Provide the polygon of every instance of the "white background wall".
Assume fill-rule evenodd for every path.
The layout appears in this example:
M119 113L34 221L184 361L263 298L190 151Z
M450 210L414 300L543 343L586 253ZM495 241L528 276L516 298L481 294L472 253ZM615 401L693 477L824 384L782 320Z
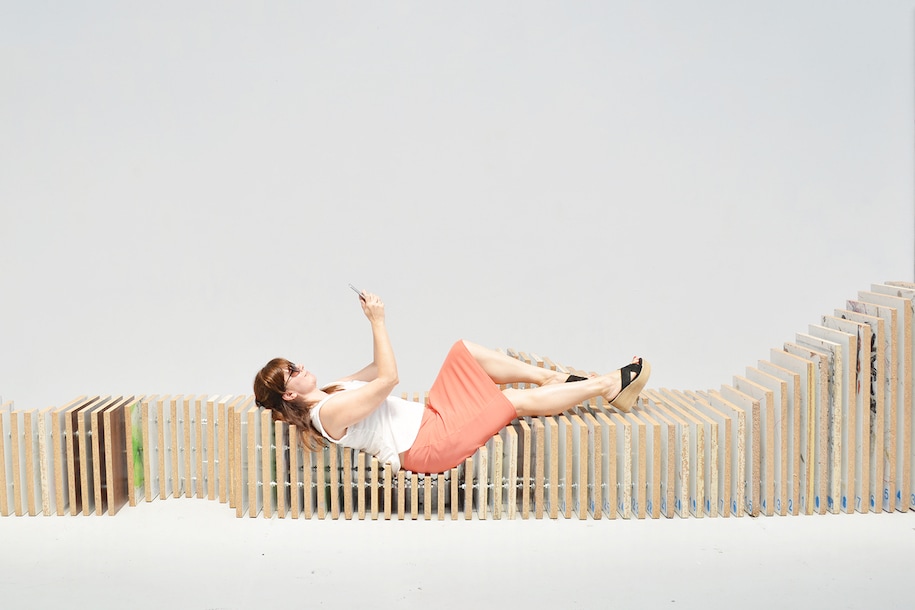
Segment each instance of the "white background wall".
M370 335L348 281L384 297L405 391L426 389L451 342L460 337L536 352L584 369L610 370L639 352L654 361L653 387L715 388L875 281L914 278L913 76L915 1L685 2L268 3L0 3L0 395L22 407L56 406L82 393L249 393L254 371L275 354L302 361L326 381L360 367L371 357Z

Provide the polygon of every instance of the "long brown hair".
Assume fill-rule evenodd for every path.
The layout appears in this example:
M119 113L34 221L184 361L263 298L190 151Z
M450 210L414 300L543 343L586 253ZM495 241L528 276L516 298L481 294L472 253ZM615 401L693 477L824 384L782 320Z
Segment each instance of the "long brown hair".
M274 421L282 421L296 426L299 432L299 441L310 451L316 451L321 449L326 443L325 439L312 423L310 415L310 408L316 403L308 404L298 404L284 400L283 395L286 390L286 375L294 370L295 366L291 361L283 358L273 358L257 373L253 385L256 404L261 407L271 409ZM343 388L338 384L333 384L322 389L330 394Z

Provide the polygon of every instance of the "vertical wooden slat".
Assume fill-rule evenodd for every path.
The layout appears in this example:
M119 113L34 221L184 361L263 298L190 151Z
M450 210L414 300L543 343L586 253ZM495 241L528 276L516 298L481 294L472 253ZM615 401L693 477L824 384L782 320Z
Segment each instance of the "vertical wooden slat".
M894 499L896 495L898 478L897 468L898 446L897 440L898 392L898 352L897 318L895 309L865 302L860 301L846 301L846 308L856 313L878 318L882 320L883 332L877 332L883 338L881 351L884 387L883 392L884 399L882 416L883 428L883 474L877 503L882 511L892 511L895 507Z
M171 466L169 458L169 454L171 423L168 419L170 414L171 395L159 396L154 405L154 416L157 422L156 429L157 436L151 441L157 443L158 475L159 498L163 500L167 499L171 496L172 485L170 480L171 472Z
M866 502L870 511L881 512L884 474L884 416L886 404L885 335L885 327L883 319L845 309L837 309L834 313L839 318L866 325L870 329L871 349L869 366L868 401L867 416L869 420L869 426L864 433L868 436L868 473L869 485Z
M498 520L502 519L503 507L503 443L502 438L498 432L491 438L491 448L489 452L491 465L489 479L492 489L490 494L492 519Z
M534 513L535 519L542 519L544 514L544 487L545 471L544 467L545 451L545 428L543 423L540 418L532 418L531 423L532 439L533 445L532 450L533 460L533 479Z
M474 477L474 460L472 455L464 460L464 519L469 520L472 518Z
M377 457L373 456L371 458L371 491L370 514L372 520L377 520L379 516L379 504L380 466Z
M226 399L220 399L218 395L209 396L206 404L205 427L205 455L207 478L207 500L216 500L217 488L217 469L218 449L216 429L218 405ZM266 430L265 435L272 435L272 426L269 422L265 426L262 421L262 430ZM269 443L266 448L269 449Z
M330 477L330 483L329 490L330 498L331 518L335 520L339 518L340 512L340 496L341 492L340 485L339 456L339 447L334 444L330 444L328 454L328 461Z
M342 476L343 506L344 518L351 521L353 514L353 449L345 447L341 449L343 453Z
M183 461L181 453L184 446L181 442L183 433L182 428L183 395L173 395L168 406L169 434L168 460L170 467L170 477L172 485L172 497L177 498L182 497L184 482L182 476Z
M278 499L279 483L275 466L275 458L276 454L273 440L275 435L271 409L262 409L259 414L260 418L261 472L261 486L264 517L270 519L274 514L275 504ZM211 419L208 413L208 428Z
M0 405L0 516L9 516L12 495L11 488L12 484L11 451L11 432L10 434L12 401Z
M23 507L22 473L23 467L21 456L21 428L22 412L14 410L10 416L10 434L12 474L13 513L17 516L23 516L24 512Z
M398 520L403 520L405 516L405 473L403 469L399 469L396 475L397 514Z
M357 504L356 509L358 520L364 520L366 512L366 470L365 468L366 454L359 450L356 454L356 465L357 477L356 494Z
M390 463L386 462L383 467L384 482L383 493L383 514L385 520L390 520L392 515L392 468Z
M287 460L286 456L287 444L285 438L287 429L283 422L277 421L273 423L275 444L276 498L276 510L278 519L283 519L286 517L287 507L289 503L288 496L290 488L289 477L289 471L287 467Z
M105 452L107 508L109 516L115 516L124 505L129 501L128 490L130 483L127 476L127 464L131 458L128 446L125 423L127 419L128 408L134 403L135 397L129 397L114 406L105 410L103 415Z
M315 464L315 476L316 508L317 516L319 520L325 519L328 500L327 495L327 476L325 456L327 452L327 448L323 447L312 453L312 458Z
M458 519L459 513L459 506L460 502L459 497L459 467L455 467L450 470L450 516L453 521Z
M41 511L44 516L49 516L56 511L56 489L54 482L53 462L54 448L52 436L52 414L55 408L49 407L40 412L38 423L39 463L39 476L41 503Z
M196 497L201 500L207 495L207 462L206 429L207 425L206 416L207 404L210 398L205 395L200 395L192 406L193 428L193 439L195 451L194 460L195 473L196 477L195 482ZM257 502L250 498L252 508L257 508ZM256 481L258 477L254 475L251 479Z
M439 521L444 520L445 512L445 478L444 473L439 473L437 476L437 490L438 494L437 501L437 517Z
M292 519L298 519L302 510L302 501L304 484L303 475L300 469L299 450L299 444L297 438L297 427L293 424L289 424L287 431L288 443L289 467L289 489L290 511Z

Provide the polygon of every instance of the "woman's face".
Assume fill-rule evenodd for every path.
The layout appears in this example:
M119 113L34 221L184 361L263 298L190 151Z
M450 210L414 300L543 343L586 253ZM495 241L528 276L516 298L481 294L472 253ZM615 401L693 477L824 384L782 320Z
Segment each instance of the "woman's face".
M285 390L287 394L293 393L304 396L309 394L316 389L317 385L315 376L301 365L294 365L294 369L287 374Z

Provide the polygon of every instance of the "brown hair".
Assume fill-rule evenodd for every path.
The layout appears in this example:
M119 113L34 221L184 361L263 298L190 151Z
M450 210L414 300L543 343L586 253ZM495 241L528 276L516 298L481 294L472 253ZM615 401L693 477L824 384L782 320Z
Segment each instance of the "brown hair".
M295 425L299 433L299 440L310 452L319 450L326 444L324 438L311 422L310 409L316 403L308 404L297 404L283 399L286 383L286 374L291 372L296 366L290 361L283 358L273 358L256 374L253 385L256 405L271 410L274 421L281 421ZM333 393L343 388L338 384L333 384L322 389L326 392Z

